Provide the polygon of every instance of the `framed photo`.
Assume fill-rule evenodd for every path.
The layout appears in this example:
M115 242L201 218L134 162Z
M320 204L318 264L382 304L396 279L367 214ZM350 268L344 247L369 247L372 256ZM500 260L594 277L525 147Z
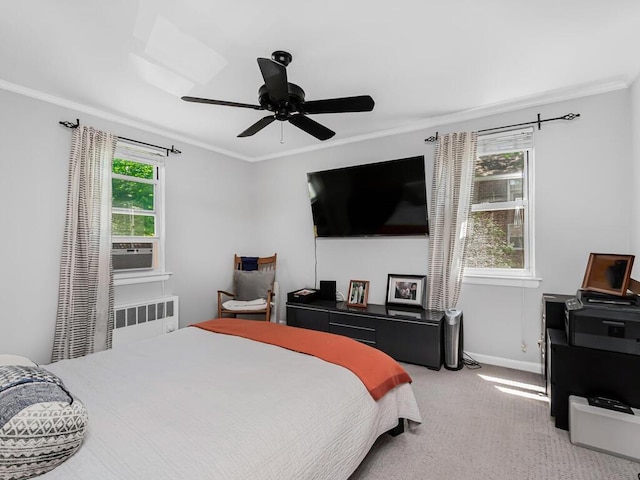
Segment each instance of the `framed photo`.
M423 307L426 288L426 276L422 275L411 275L389 274L388 276L386 305L397 305L419 307Z
M359 280L351 280L348 292L347 301L347 306L358 307L366 307L367 303L369 288L369 281Z
M625 296L629 287L631 271L633 266L634 259L633 255L604 254L594 253L590 253L589 259L582 286L581 288L588 290L620 296Z

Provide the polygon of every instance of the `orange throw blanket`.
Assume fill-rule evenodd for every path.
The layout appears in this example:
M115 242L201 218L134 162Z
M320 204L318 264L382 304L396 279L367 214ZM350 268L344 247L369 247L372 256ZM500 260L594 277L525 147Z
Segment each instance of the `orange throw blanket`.
M281 347L298 352L312 355L324 360L347 368L360 378L374 400L378 400L387 392L400 384L412 382L410 376L396 361L381 351L344 336L262 321L227 318L206 321L191 325L213 332L238 336Z

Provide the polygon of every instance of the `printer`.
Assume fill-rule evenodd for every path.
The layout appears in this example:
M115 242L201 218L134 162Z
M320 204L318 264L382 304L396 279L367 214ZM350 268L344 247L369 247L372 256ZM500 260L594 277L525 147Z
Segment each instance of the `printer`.
M640 308L637 295L628 295L623 297L595 294L582 290L578 290L577 296L565 301L565 329L569 345L585 347L629 354L640 355Z

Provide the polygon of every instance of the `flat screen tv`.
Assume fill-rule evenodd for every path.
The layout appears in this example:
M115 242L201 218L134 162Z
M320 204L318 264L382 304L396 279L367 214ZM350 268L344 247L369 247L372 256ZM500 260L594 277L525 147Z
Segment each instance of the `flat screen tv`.
M312 213L317 237L413 236L429 234L426 190L424 155L407 158L310 173L307 174Z

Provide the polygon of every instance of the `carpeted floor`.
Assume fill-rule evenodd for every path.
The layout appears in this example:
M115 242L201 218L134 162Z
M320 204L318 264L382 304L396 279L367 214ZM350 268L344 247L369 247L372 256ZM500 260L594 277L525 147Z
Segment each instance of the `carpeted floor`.
M394 439L388 435L381 436L350 480L413 480L526 480L551 479L574 480L640 480L640 463L572 445L567 431L556 429L550 416L541 375L485 365L475 370L465 368L459 371L432 371L422 367L404 364L413 379L413 387L424 422Z

